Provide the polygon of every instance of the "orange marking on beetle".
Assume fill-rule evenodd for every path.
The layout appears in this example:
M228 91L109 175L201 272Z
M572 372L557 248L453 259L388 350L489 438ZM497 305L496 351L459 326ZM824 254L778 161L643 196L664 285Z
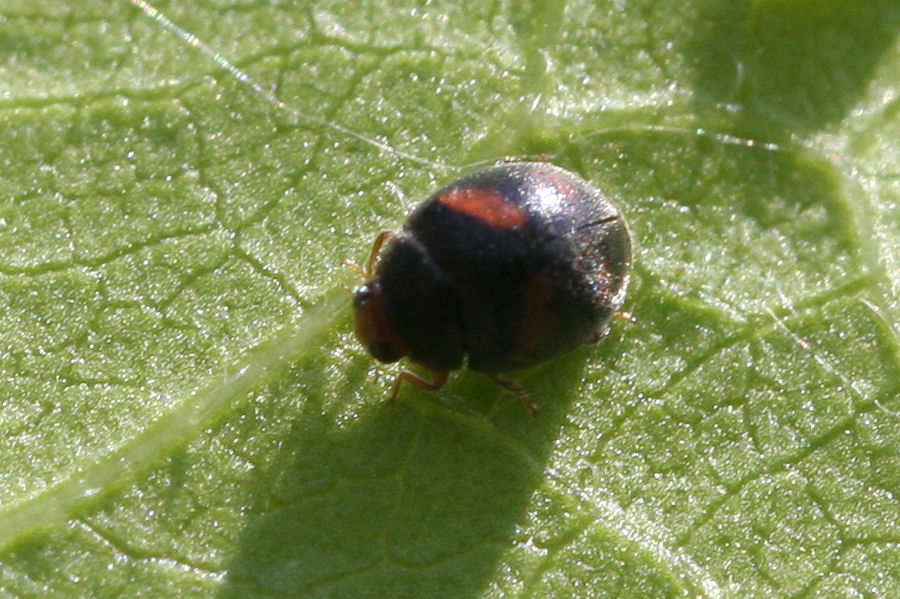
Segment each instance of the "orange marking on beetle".
M501 193L491 190L472 188L456 188L442 194L437 198L438 202L456 211L472 216L490 227L503 230L512 229L526 224L530 217L521 209L512 203Z
M535 275L525 288L522 306L523 311L521 321L522 325L518 332L517 341L522 347L531 348L538 347L543 341L550 327L553 314L553 293L558 283L550 270L545 269Z

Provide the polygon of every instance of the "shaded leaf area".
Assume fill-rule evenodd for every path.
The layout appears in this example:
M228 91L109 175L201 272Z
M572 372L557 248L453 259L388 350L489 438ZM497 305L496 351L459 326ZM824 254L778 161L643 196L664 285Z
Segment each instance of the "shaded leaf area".
M752 117L790 128L791 132L804 132L842 121L865 95L873 76L893 47L900 23L900 12L891 0L873 0L852 4L833 0L787 2L765 1L735 1L712 4L703 13L702 25L691 49L696 66L699 99L728 103L751 113Z
M606 188L627 213L636 241L636 267L628 307L636 321L616 323L608 339L516 376L542 408L537 419L481 376L461 372L438 395L405 388L395 406L385 403L390 377L373 380L371 363L352 339L349 316L316 318L330 292L355 281L341 260L364 261L370 239L456 170L423 166L271 105L134 9L110 16L107 2L68 7L30 2L3 8L6 51L2 110L0 237L0 401L5 444L0 482L0 589L12 596L344 597L620 596L653 597L892 596L900 587L898 375L896 165L897 8L874 0L849 11L838 2L632 3L626 6L588 3L419 7L391 3L241 4L159 4L164 14L269 85L293 108L435 162L448 164L541 152ZM272 361L281 368L248 395L230 384ZM284 327L328 334L259 352ZM193 415L167 436L153 427L183 413Z

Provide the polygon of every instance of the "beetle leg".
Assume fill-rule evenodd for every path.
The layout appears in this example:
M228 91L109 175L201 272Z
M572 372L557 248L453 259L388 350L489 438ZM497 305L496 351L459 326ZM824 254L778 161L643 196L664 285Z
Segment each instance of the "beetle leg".
M628 312L618 312L614 314L618 320L626 322L632 324L636 324L638 321L636 317L632 313Z
M363 269L352 261L346 259L342 261L342 265L350 270L355 274L362 278L367 280L370 278L368 273Z
M373 244L368 263L367 269L365 272L365 276L368 280L374 276L374 268L381 250L385 243L389 242L395 235L395 233L391 231L385 231L380 233Z
M608 335L610 328L608 322L603 328L596 332L586 343L589 344L593 344L598 342ZM636 324L638 321L636 317L630 312L616 312L612 317L616 319L631 324Z
M362 278L370 281L374 276L374 267L380 253L382 247L395 236L395 233L388 231L383 231L376 239L371 250L367 266L365 269L346 259L342 261L343 265Z
M368 261L367 267L364 269L353 262L345 259L341 263L362 278L368 280L373 278L374 274L374 267L380 253L382 246L395 236L395 232L385 231L378 236L373 244Z
M488 378L506 390L513 393L518 396L525 406L535 418L538 414L538 410L537 406L531 399L524 387L513 381L503 378L495 373L484 373Z
M412 384L424 390L431 391L437 390L444 386L448 378L448 372L433 371L434 378L433 381L429 381L412 372L404 370L400 374L395 381L389 401L393 404L401 386L404 381Z

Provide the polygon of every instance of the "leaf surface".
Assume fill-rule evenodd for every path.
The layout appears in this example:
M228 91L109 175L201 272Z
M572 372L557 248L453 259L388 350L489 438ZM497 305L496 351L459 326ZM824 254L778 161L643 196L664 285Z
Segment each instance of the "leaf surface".
M900 592L900 341L899 9L893 1L617 3L311 2L167 2L143 12L129 3L9 1L0 10L0 129L0 303L0 424L5 439L0 480L0 591L4 596L353 597L789 597L892 596ZM358 283L342 261L364 262L377 232L398 227L407 209L461 172L509 156L543 155L606 189L627 215L636 240L635 271L627 307L636 322L616 322L608 339L514 376L542 408L537 419L483 377L463 371L435 395L404 387L395 406L385 402L391 382L354 341L345 288Z

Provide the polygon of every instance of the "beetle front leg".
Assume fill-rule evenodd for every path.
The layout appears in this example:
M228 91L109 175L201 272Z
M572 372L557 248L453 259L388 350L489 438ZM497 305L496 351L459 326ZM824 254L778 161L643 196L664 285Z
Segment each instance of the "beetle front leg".
M447 380L449 373L436 371L433 372L434 377L433 381L429 381L410 371L403 370L395 381L389 401L393 404L395 401L401 386L404 381L412 384L426 391L434 391L443 387Z

